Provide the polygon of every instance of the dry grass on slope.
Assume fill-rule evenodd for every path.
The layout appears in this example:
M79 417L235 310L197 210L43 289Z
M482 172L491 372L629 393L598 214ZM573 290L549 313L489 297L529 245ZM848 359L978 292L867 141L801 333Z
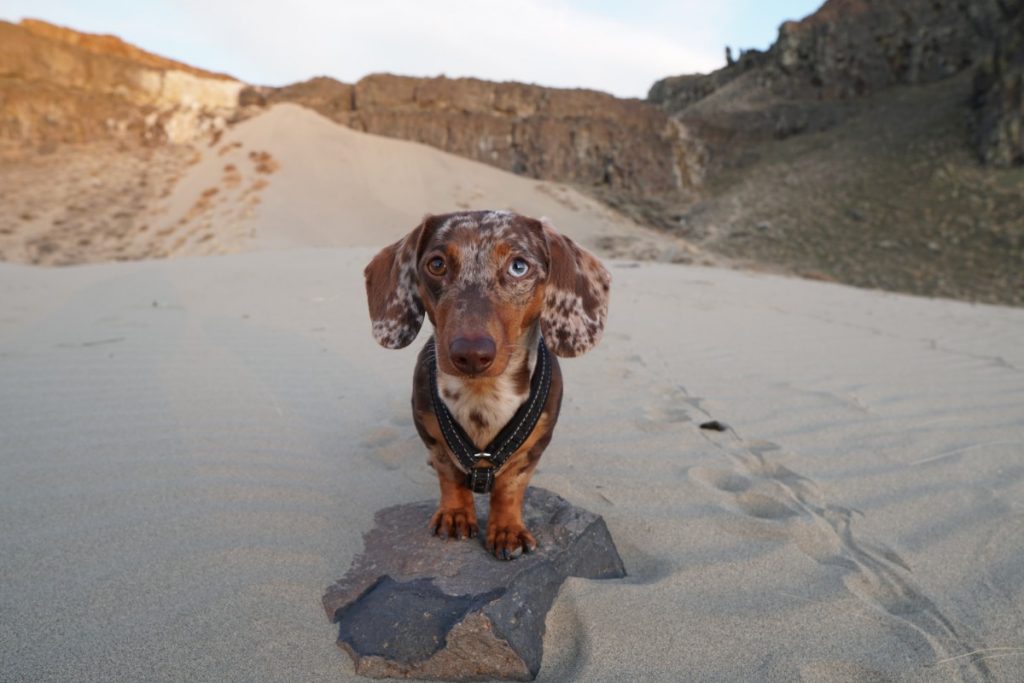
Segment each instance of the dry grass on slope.
M867 287L993 303L1024 305L1024 169L998 170L981 168L967 143L965 126L970 88L970 74L931 85L897 87L863 100L855 114L831 129L758 144L733 153L732 163L710 178L702 200L674 212L675 231L713 252L775 269Z

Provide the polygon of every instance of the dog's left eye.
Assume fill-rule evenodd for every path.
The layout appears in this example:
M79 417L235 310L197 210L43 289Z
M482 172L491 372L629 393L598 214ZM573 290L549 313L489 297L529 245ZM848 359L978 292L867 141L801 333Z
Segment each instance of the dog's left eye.
M509 274L517 278L523 277L529 270L529 264L524 259L516 258L510 263L508 270Z
M428 261L426 266L431 275L438 277L445 276L447 269L444 259L438 256L435 256Z

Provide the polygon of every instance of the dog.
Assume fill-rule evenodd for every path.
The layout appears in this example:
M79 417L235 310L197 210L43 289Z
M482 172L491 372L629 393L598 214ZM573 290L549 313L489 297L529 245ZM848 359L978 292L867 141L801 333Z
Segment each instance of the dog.
M413 377L412 409L415 426L428 451L428 464L438 473L441 500L428 529L443 538L468 539L479 534L473 493L491 493L485 547L499 559L509 560L536 549L537 541L523 523L522 508L526 488L542 454L549 443L560 411L563 385L557 357L576 357L600 341L607 316L611 276L596 257L559 233L546 222L503 211L472 211L429 216L399 241L379 251L364 271L373 338L390 350L406 347L417 337L426 314L435 332L418 356Z

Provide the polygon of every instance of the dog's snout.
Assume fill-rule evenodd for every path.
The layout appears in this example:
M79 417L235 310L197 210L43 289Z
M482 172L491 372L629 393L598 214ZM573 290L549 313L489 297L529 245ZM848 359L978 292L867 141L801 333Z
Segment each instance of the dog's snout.
M459 371L471 375L479 374L484 371L493 363L496 353L496 347L493 339L488 336L471 337L459 336L452 341L449 347L449 355L452 362Z

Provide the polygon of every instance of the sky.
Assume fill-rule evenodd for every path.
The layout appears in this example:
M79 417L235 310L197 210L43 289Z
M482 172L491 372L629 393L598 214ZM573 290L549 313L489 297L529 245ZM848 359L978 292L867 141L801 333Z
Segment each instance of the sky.
M1 0L0 19L16 21L29 16L88 32L114 34L148 51L212 71L223 72L255 85L283 85L323 74L351 83L370 73L385 72L417 76L471 76L492 80L513 80L557 87L586 87L625 97L644 97L653 81L668 75L711 71L725 64L724 47L765 49L773 42L782 21L801 18L815 11L824 0L657 0L629 2L625 0L361 0L204 0Z

